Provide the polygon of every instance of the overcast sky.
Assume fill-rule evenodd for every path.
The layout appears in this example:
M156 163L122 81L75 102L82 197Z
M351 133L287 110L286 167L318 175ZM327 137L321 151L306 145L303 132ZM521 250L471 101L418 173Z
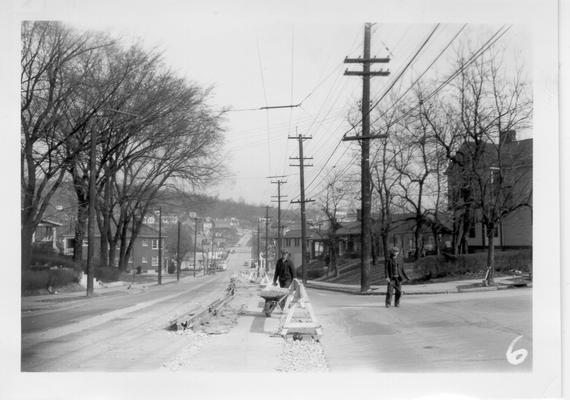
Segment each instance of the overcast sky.
M391 56L391 63L374 65L373 69L385 68L392 72L389 77L373 77L371 85L371 98L374 102L394 80L438 23L442 22L416 60L398 82L392 91L405 90L427 67L466 23L466 27L440 59L430 68L424 79L437 75L444 77L453 70L455 50L468 42L475 49L506 23L512 27L498 44L507 48L509 63L516 58L531 72L530 24L510 13L508 18L487 15L483 18L451 17L446 10L436 18L423 18L419 13L428 14L434 10L417 8L407 13L405 7L389 7L390 2L368 5L367 15L353 15L330 7L325 10L317 5L334 3L315 2L305 9L286 6L276 2L183 2L116 2L106 1L86 3L62 0L55 2L30 1L21 13L22 19L58 19L80 29L100 30L129 42L140 41L145 47L162 49L165 63L183 77L205 87L213 86L211 102L214 108L232 108L225 116L225 145L222 149L231 176L218 186L207 188L206 193L257 204L269 204L278 191L269 176L286 175L282 191L287 200L299 200L299 168L289 166L298 155L298 141L289 139L293 135L302 134L313 138L304 142L304 154L314 166L306 169L305 178L308 198L317 196L331 169L358 163L356 142L338 142L350 127L347 121L348 110L355 110L361 97L361 78L343 75L345 68L358 69L359 65L342 63L345 57L362 56L364 22L373 22L371 54L380 57ZM300 107L268 110L246 110L269 106L291 105L300 103Z
M163 50L165 63L183 76L201 85L214 87L211 103L217 108L228 107L232 110L225 116L226 139L223 151L231 176L220 185L208 188L207 193L258 204L268 204L277 193L277 187L268 176L286 176L282 191L287 200L299 200L299 168L289 165L299 163L288 158L298 156L298 141L288 138L299 134L311 136L304 144L304 153L314 166L306 169L307 198L317 195L327 174L335 166L339 168L357 161L357 145L353 142L338 143L350 126L347 121L348 110L355 108L361 96L361 78L342 75L346 68L355 69L360 66L343 64L344 56L357 57L362 55L364 22L318 22L226 18L220 14L194 15L190 8L181 8L180 13L170 18L125 17L122 13L104 20L87 18L80 14L68 16L65 21L80 29L94 29L104 31L125 41L140 40L149 48L156 47ZM435 27L436 23L376 23L372 30L372 55L392 57L389 64L376 64L373 69L383 68L392 71L390 76L372 78L371 97L373 102L397 76ZM415 77L420 75L458 32L463 24L441 24L414 63L400 79L394 89L406 90ZM486 41L502 24L469 24L424 77L443 76L452 71L455 49L469 42L474 47ZM522 64L529 64L528 26L514 25L501 41L511 55L518 57ZM301 103L299 107L268 110L257 110L265 106L295 105Z

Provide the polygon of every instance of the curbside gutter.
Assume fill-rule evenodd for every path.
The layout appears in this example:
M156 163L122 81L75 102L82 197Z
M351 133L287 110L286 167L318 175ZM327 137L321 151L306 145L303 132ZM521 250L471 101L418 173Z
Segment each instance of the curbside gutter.
M501 290L521 288L532 287L532 282L522 285L503 282L497 282L495 286L491 286L485 287L481 286L477 287L472 284L460 284L457 282L450 282L448 288L420 289L414 289L412 285L402 285L403 295L429 295L448 294L474 292L481 292ZM323 282L307 281L305 287L314 289L334 291L356 295L372 296L377 295L386 295L386 290L381 287L374 287L366 292L361 292L359 287L355 285L337 284L328 284Z

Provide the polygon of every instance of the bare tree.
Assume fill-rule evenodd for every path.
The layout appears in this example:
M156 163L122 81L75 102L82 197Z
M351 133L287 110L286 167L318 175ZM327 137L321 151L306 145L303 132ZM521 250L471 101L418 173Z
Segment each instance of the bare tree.
M332 174L328 181L325 192L318 201L320 209L325 216L328 226L328 239L327 237L329 252L328 251L329 259L328 273L338 277L339 274L338 266L339 246L337 232L341 227L341 218L339 213L345 202L348 192L344 190L341 180L341 176L339 171L333 170Z
M416 94L419 108L414 106L410 110L404 111L405 118L399 122L402 130L399 136L400 142L400 150L394 166L400 176L398 182L400 189L398 196L403 200L406 209L411 211L415 223L414 234L415 249L414 258L417 260L423 252L422 232L428 221L427 215L430 204L426 204L429 194L428 189L429 181L436 171L434 167L435 141L431 132L429 125L422 116L422 110L423 106L421 89L417 89Z
M78 34L56 22L24 22L22 26L21 91L21 177L22 190L21 233L22 267L29 265L33 232L39 223L51 198L63 180L70 159L77 156L66 151L65 146L67 140L73 138L92 114L88 114L75 124L69 124L66 115L69 99L75 95L89 69L86 65L76 62L79 58L108 45L107 41L92 34Z
M528 85L523 78L522 70L518 69L513 73L506 70L500 51L494 51L462 69L456 89L459 121L466 140L459 149L456 156L462 160L454 166L462 180L462 184L470 190L473 195L474 208L484 226L488 249L487 254L487 265L489 269L486 282L492 285L494 278L494 238L496 230L502 218L518 208L531 206L532 186L527 184L532 173L532 160L522 160L519 147L512 137L516 131L530 126L532 115L532 101L528 92Z
M399 127L397 123L401 110L395 106L389 109L380 111L379 116L375 121L375 130L384 133L387 137L373 142L373 171L371 179L372 185L372 189L375 193L375 201L378 205L378 214L377 231L380 237L382 252L385 258L389 251L389 243L390 233L393 228L392 223L394 207L394 202L399 189L399 183L401 178L401 174L396 167L396 162L402 149L399 145L399 139L397 134Z

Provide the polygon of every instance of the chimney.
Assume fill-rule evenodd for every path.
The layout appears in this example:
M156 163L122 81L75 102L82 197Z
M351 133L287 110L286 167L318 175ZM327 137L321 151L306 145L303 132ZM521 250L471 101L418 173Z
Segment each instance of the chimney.
M500 144L508 144L513 142L516 141L516 131L514 130L508 130L510 131L501 132L500 135Z

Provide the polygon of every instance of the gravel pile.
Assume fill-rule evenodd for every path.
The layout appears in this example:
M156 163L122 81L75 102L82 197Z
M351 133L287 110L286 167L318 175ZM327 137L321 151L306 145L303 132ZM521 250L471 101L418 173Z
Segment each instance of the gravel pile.
M185 347L178 353L176 357L162 364L161 370L176 371L181 369L191 364L193 358L208 341L209 341L208 334L201 332L195 332L190 329L185 330L181 330L173 332L170 332L171 335L184 336L188 338L190 344Z
M289 337L284 341L283 350L281 356L279 371L286 372L327 372L329 371L324 350L321 343L311 338L304 338L302 341L295 338Z

